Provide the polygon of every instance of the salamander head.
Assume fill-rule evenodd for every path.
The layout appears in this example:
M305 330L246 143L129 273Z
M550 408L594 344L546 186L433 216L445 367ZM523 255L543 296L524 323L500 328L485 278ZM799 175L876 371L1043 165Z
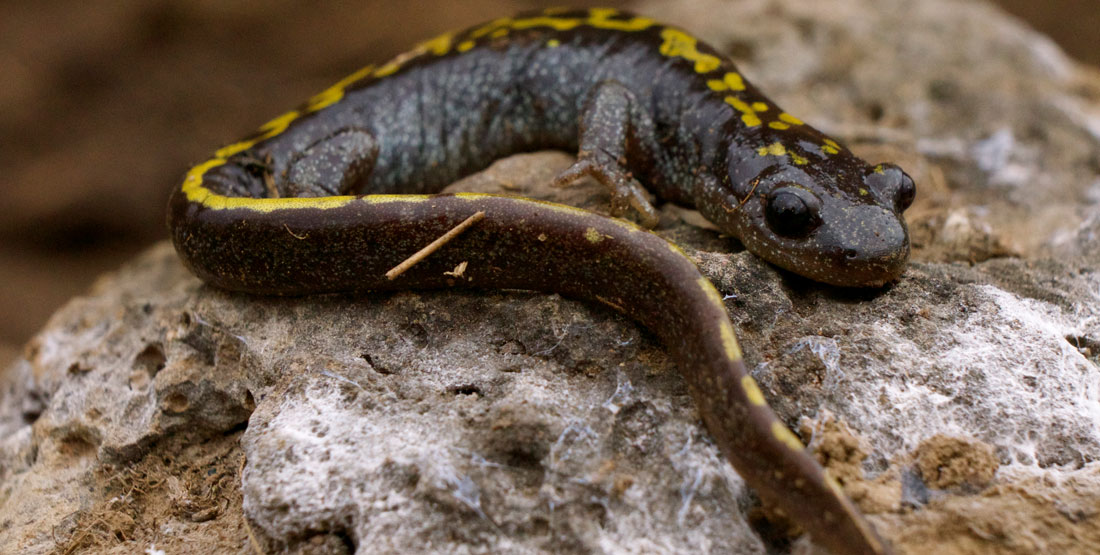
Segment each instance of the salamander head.
M818 281L841 286L879 286L897 279L905 268L910 252L908 231L902 213L914 201L915 183L904 171L892 164L869 165L845 150L817 160L773 146L769 152L761 149L761 155L728 163L729 180L703 194L721 208L704 209L705 215L727 232L739 238L748 250L783 268Z

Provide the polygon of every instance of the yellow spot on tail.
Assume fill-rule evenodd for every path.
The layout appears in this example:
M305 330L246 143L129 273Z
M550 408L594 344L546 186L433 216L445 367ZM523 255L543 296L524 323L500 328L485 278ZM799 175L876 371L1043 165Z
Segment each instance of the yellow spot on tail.
M399 203L414 203L426 201L432 198L430 195L396 194L397 195L387 194L378 194L376 195L368 195L361 198L366 202L370 204Z
M227 163L225 159L213 159L207 161L192 168L185 177L184 184L185 193L189 187L195 187L197 186L201 187L202 177L209 170ZM189 200L195 200L190 198L188 194Z
M252 147L255 143L255 141L243 141L231 144L221 148L215 152L215 156L219 158L227 158Z
M734 330L727 317L722 319L719 324L719 334L726 354L729 360L734 361L742 360L742 354ZM704 277L699 277L697 283L714 306L724 314L726 309L721 295L710 281Z
M555 48L560 46L561 44L560 40L556 39L551 39L546 42L547 46L551 48Z
M826 472L824 479L826 486L835 494L839 497L846 497L842 487L837 480L827 473Z
M741 380L741 385L750 403L755 406L766 406L766 401L756 381L750 376L745 375Z
M822 148L823 152L830 154L837 154L840 152L840 148L838 144L833 140L825 137L824 141L824 145Z
M573 29L581 24L584 20L573 18L560 18L544 16L517 20L513 21L510 26L514 29L519 30L535 27L549 27L559 31L564 31Z
M762 124L761 120L751 106L735 96L726 96L724 101L729 104L742 113L742 121L749 127L754 127Z
M479 38L488 34L493 31L511 23L512 19L507 17L503 17L489 22L474 30L469 33L470 38Z
M467 40L458 44L456 48L457 52L465 52L471 49L475 46L475 42L471 40Z
M716 69L721 65L721 59L716 56L700 52L697 47L698 39L680 30L672 28L666 28L660 33L664 41L659 48L660 53L668 57L679 57L694 62L694 70L698 73L707 73Z
M883 174L885 173L883 165L879 164L880 165L876 165L873 169L874 173Z
M509 33L509 29L498 29L489 34L490 38L500 38L505 36Z
M768 126L773 129L780 130L785 130L790 128L790 125L786 124L787 123L772 121L774 122L769 122Z
M394 59L378 68L374 73L374 77L384 77L394 73L402 66L402 62L397 59Z
M866 196L870 194L868 190L864 188L860 188L859 190L859 194L862 196Z
M775 439L786 445L789 448L795 451L801 451L805 449L802 443L783 423L778 420L773 420L771 427L771 431Z
M427 41L421 43L416 46L416 50L426 51L438 56L445 55L451 48L453 33L445 33Z
M737 361L742 359L742 354L735 334L731 324L727 321L723 321L720 325L720 333L724 348L728 358L732 361Z
M590 242L594 244L602 242L604 239L606 237L593 227L588 227L585 232L585 238Z
M755 112L766 112L769 108L768 104L764 102L758 102L754 102L751 106Z

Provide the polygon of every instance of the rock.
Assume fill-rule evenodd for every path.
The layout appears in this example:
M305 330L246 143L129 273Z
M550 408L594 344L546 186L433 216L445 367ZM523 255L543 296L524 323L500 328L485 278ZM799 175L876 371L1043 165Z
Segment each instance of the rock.
M276 299L227 294L203 285L184 270L169 245L159 245L67 304L0 377L0 552L111 551L469 552L757 553L787 549L784 523L770 520L709 440L675 367L648 333L604 307L524 292L413 292ZM899 552L1092 553L1100 546L1100 264L1097 160L1100 104L1096 75L1067 61L1049 42L981 2L844 0L825 6L783 1L653 3L639 10L678 22L738 56L746 73L788 110L834 133L862 154L903 162L922 187L910 215L915 259L899 283L882 290L854 291L821 286L773 268L676 208L663 209L661 232L687 247L726 299L750 367L773 407L805 440ZM571 158L557 152L510 157L456 185L463 190L516 193L602 209L607 195L591 183L560 191L544 186Z

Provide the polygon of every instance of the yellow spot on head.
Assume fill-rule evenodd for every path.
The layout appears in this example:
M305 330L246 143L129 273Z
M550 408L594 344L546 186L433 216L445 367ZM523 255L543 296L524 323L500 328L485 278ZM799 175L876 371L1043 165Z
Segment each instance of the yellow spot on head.
M840 148L838 144L833 140L825 137L824 141L824 145L822 148L823 152L830 154L837 154L840 152Z
M784 444L789 448L795 451L803 451L805 448L799 439L783 423L778 420L773 420L771 427L771 431L774 438Z
M765 147L759 147L757 150L758 155L763 156L769 155L778 156L782 156L787 154L787 151L784 145L779 142L775 142L770 145Z
M883 174L885 173L883 165L879 164L880 165L876 165L873 169L874 173Z
M763 112L768 111L769 107L767 103L757 101L759 102L754 102L751 106L755 112Z
M475 46L475 42L471 40L467 40L458 44L456 48L457 52L465 52L471 49Z
M860 188L859 190L859 194L862 196L866 196L869 195L869 191L868 190L864 188Z
M561 44L560 40L556 39L551 39L546 42L547 46L551 48L555 48L561 45Z
M745 87L742 76L735 72L727 72L721 80L708 80L708 87L715 91L724 91L728 90L735 91L743 91Z
M506 36L509 32L509 30L505 28L506 29L498 29L489 34L490 38L500 38Z
M804 157L793 151L788 150L784 145L779 142L775 142L768 146L764 147L760 147L756 150L759 156L765 156L769 155L776 156L782 156L786 155L790 157L791 161L797 165L805 165L810 162Z
M698 73L707 73L716 69L721 65L721 59L716 56L700 52L697 47L698 39L680 30L672 28L666 28L660 33L664 41L659 48L661 54L668 57L681 57L694 63L694 70Z
M782 112L778 117L783 122L793 125L804 125L804 122L796 117L786 112Z
M589 12L590 16L586 23L591 26L603 29L625 31L641 31L655 24L654 20L643 17L636 17L626 20L615 20L611 18L619 14L617 10L606 8L592 8Z
M742 113L742 120L746 126L751 127L760 126L762 122L752 107L740 99L734 96L725 96L724 101L729 104Z
M766 401L758 385L752 377L746 375L741 380L741 385L750 403L755 406L766 406Z

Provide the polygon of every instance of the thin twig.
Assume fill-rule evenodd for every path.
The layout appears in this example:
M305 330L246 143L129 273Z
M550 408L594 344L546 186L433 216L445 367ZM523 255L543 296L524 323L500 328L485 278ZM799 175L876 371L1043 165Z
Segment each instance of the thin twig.
M485 213L482 211L478 211L437 239L396 266L385 274L390 281L394 279L453 239L475 223L483 219Z

